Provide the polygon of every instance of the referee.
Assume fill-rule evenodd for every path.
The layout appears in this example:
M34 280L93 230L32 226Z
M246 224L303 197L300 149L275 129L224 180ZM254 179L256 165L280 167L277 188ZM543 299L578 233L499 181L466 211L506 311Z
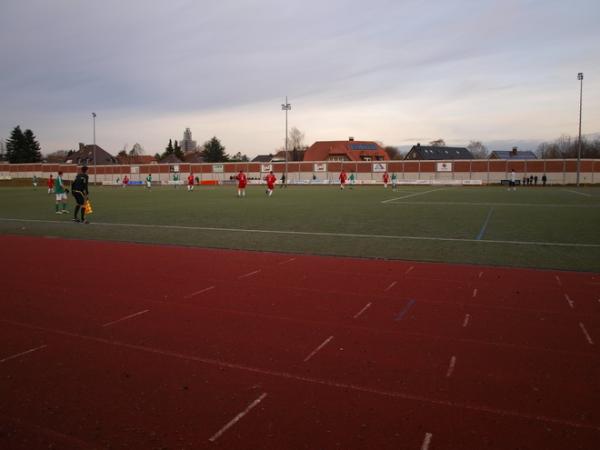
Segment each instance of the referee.
M74 211L74 217L72 221L86 224L90 223L85 218L85 209L84 204L87 199L89 194L88 187L88 177L87 173L88 167L83 165L80 172L77 175L71 186L72 195L73 195L76 201L76 205ZM79 210L81 219L77 219L77 215Z

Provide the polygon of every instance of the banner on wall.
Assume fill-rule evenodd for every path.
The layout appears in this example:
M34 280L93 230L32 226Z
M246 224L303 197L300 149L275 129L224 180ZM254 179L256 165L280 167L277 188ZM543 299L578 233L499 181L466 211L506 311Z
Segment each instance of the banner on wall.
M372 171L375 172L386 172L387 170L387 164L385 163L381 163L377 162L379 163L373 163L372 167Z
M452 172L452 163L446 162L439 162L437 163L436 164L436 171L439 172Z
M222 164L213 164L212 169L213 173L223 173L224 171L224 165Z
M170 168L170 172L172 173L176 173L180 172L180 166L178 165L171 165Z
M265 173L273 170L272 168L272 164L261 164L261 172Z
M139 174L139 166L131 166L130 169L130 173L133 174Z
M314 172L326 172L327 170L327 164L325 163L315 163L314 166Z

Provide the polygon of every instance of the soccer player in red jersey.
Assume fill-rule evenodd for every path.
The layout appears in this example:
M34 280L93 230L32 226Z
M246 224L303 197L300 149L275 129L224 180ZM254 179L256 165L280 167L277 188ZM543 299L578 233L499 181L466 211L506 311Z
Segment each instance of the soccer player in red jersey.
M265 179L267 183L267 195L270 197L272 194L274 189L275 181L276 183L276 178L272 171L270 171L270 172L266 177Z
M347 178L347 174L342 168L342 170L339 176L340 184L340 189L343 190L346 183Z
M387 171L385 172L384 172L383 176L384 188L387 188L389 181L389 175Z
M245 191L247 183L247 177L243 170L241 170L235 178L238 182L238 194L237 192L238 197L245 197L246 193Z
M122 187L125 188L126 188L129 182L129 179L127 175L125 175L122 181Z
M187 190L189 191L193 191L194 187L194 177L193 173L190 173L187 178L188 183Z
M48 190L48 194L52 194L54 191L54 184L55 182L52 174L50 174L50 175L47 182Z

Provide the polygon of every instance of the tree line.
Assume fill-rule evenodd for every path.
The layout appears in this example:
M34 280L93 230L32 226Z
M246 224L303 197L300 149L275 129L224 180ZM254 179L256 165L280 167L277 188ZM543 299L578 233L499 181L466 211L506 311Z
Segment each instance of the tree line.
M3 146L4 148L4 158L11 163L33 163L42 161L41 147L34 134L31 129L27 129L23 132L19 126L16 126L12 131L10 137Z

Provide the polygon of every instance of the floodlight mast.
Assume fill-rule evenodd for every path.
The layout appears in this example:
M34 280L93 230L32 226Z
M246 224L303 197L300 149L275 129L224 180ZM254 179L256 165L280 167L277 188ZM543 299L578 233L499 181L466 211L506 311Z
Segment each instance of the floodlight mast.
M92 111L93 129L93 153L94 173L94 185L96 185L96 176L97 172L96 163L96 130L95 123L96 113Z
M285 99L285 104L282 104L281 107L285 112L285 172L285 183L289 182L288 177L288 111L291 110L291 105L288 101L287 95Z
M577 171L576 184L578 188L580 184L580 165L582 146L581 127L582 129L582 85L584 76L582 72L579 72L577 78L580 82L580 97L579 120L579 135L578 142L577 165Z

